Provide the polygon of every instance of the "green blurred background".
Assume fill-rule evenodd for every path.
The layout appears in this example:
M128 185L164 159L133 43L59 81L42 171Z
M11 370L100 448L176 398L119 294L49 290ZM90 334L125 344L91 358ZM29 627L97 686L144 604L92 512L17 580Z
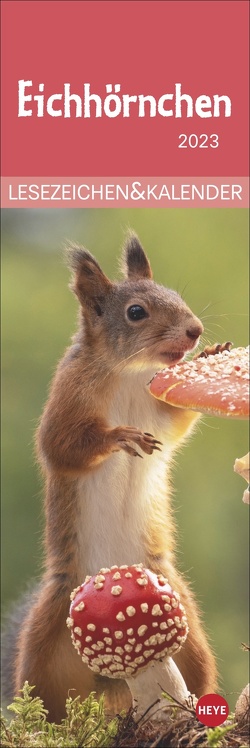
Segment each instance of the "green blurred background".
M206 329L205 340L210 342L232 340L235 346L248 344L248 212L243 209L138 209L132 210L119 209L87 210L5 210L2 215L2 598L4 610L22 592L31 578L38 577L41 569L43 516L42 505L42 483L34 458L33 437L55 367L76 327L76 301L68 289L68 271L63 260L63 245L68 238L85 245L97 258L106 273L117 278L118 258L126 229L130 227L136 230L151 260L156 280L179 291L195 313L202 318ZM248 680L247 655L240 646L248 638L248 507L241 502L245 482L233 472L234 459L248 452L247 422L204 417L196 433L175 460L173 502L179 530L179 564L190 580L204 614L205 624L215 651L221 676L221 690L233 707L236 695Z

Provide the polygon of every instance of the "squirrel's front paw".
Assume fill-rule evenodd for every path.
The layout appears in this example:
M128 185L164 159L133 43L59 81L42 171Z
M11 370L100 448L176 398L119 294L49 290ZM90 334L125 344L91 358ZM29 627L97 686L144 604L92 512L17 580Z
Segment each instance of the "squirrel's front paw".
M229 341L226 342L221 344L219 343L214 344L214 345L209 346L211 345L206 346L203 350L194 357L194 360L200 358L206 358L210 355L215 355L219 353L223 353L225 351L230 351L231 347L232 347L233 343Z
M113 430L113 435L115 439L116 447L114 445L114 449L121 449L125 451L132 456L137 456L142 457L131 444L131 441L135 443L147 454L151 455L155 449L156 450L161 451L159 445L163 444L156 439L155 439L153 435L149 433L141 431L135 427L119 427Z

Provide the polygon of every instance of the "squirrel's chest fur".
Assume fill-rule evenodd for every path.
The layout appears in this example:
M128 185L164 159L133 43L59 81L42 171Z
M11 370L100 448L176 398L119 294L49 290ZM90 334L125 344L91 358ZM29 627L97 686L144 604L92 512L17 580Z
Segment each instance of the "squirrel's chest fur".
M163 403L158 402L147 392L146 385L152 376L151 370L123 376L118 387L113 396L108 408L107 419L110 426L134 426L151 433L163 443L162 451L156 451L151 455L143 454L143 458L130 456L123 451L116 452L78 481L79 520L77 529L80 566L83 572L92 575L104 566L119 565L145 561L145 541L152 514L152 507L154 503L160 504L163 517L167 500L167 466L173 446L173 438L171 426L171 417Z

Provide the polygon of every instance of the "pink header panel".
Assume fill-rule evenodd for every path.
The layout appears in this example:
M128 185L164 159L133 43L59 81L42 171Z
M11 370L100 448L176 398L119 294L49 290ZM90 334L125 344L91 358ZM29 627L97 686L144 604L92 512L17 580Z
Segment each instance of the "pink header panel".
M156 174L163 178L167 173L177 177L188 175L226 178L236 174L248 176L248 5L247 0L204 0L132 1L49 1L2 0L2 22L3 34L2 137L4 146L2 156L2 175L9 178L18 175L39 176L56 174L58 179L67 175L108 176L123 176Z

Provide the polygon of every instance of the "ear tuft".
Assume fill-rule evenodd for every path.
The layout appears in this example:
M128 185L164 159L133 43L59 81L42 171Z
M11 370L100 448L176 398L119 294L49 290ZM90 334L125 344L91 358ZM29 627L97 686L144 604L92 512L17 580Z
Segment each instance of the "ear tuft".
M91 271L91 266L95 266L98 270L102 272L100 267L93 255L87 250L79 245L72 243L70 243L66 248L65 252L67 265L75 273L84 272L88 272L88 267Z
M148 259L142 247L136 234L131 231L128 235L124 246L122 260L124 274L127 279L131 280L148 279L152 279L152 270Z

